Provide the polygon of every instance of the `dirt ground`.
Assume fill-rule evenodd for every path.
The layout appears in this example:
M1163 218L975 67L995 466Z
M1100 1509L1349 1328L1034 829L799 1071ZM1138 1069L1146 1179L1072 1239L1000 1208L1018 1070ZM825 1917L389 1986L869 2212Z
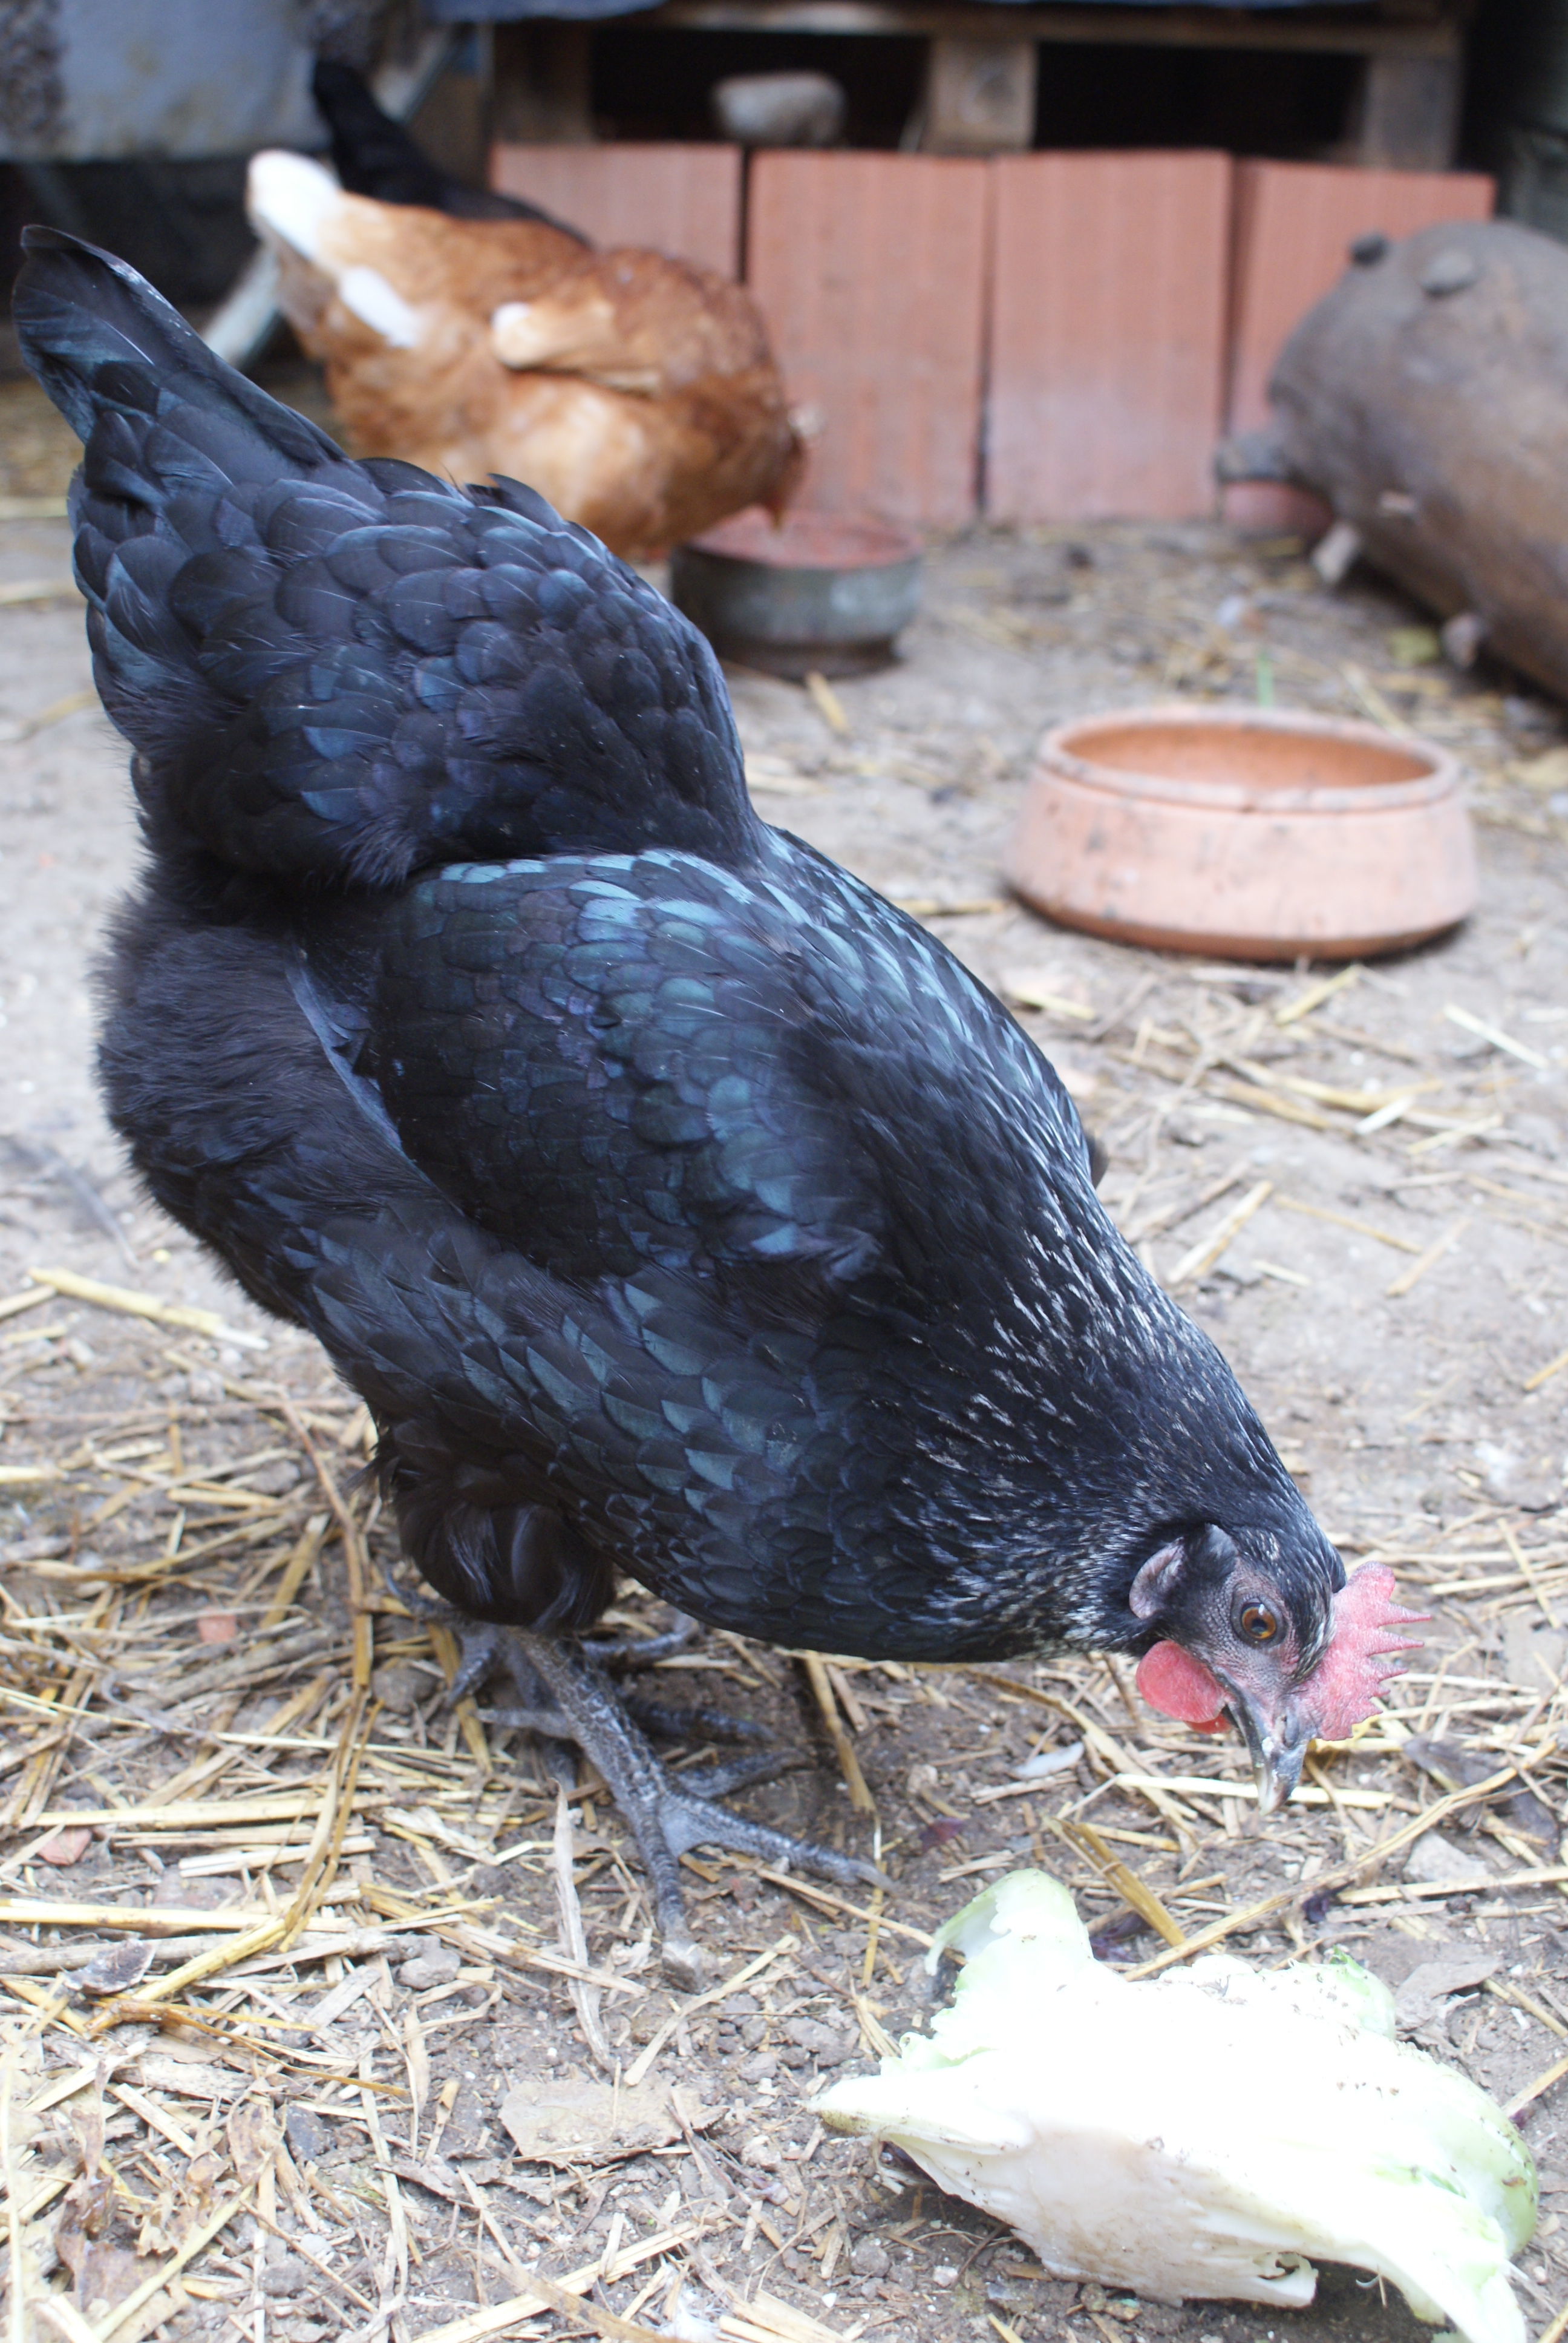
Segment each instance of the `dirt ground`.
M883 1857L891 1892L837 1897L721 1855L690 1862L693 1912L716 1989L695 1998L660 1982L635 1853L591 1782L573 1794L570 1872L585 1935L573 1966L553 1779L538 1747L444 1691L455 1650L383 1590L392 1544L360 1483L366 1420L308 1341L261 1321L128 1182L92 1090L90 962L136 852L121 747L95 707L63 523L31 505L62 493L70 449L26 389L0 388L0 1987L8 1996L5 2165L27 2297L61 2288L101 2333L278 2341L607 2330L606 2312L700 2343L964 2343L1365 2341L1417 2332L1398 2299L1331 2268L1311 2309L1161 2306L1048 2278L1006 2233L887 2156L823 2135L812 2093L930 2009L924 1938L987 1880L1038 1861L1069 1881L1105 1956L1132 1969L1213 1924L1261 1966L1345 1946L1398 1989L1403 2028L1516 2109L1546 2189L1518 2288L1531 2333L1548 2328L1568 2290L1568 1926L1563 1832L1568 1372L1543 1376L1568 1344L1568 725L1511 679L1430 664L1420 615L1362 574L1330 595L1289 542L1246 543L1211 525L970 534L931 550L924 609L894 670L837 686L845 730L798 688L737 673L732 687L760 809L908 904L1017 1007L1111 1152L1104 1193L1122 1226L1226 1352L1346 1556L1387 1558L1433 1624L1386 1717L1351 1748L1321 1751L1286 1815L1259 1823L1239 1750L1151 1716L1103 1664L939 1671L799 1660L716 1634L661 1667L670 1693L756 1718L810 1762L745 1798L749 1812ZM1473 774L1483 900L1463 931L1312 997L1322 974L1161 958L1055 930L1004 895L998 865L1043 726L1076 711L1171 694L1247 700L1258 696L1419 728L1457 751ZM1418 1817L1516 1760L1533 1769L1429 1833ZM74 1295L72 1275L150 1295L161 1320ZM527 2290L539 2273L585 2298L566 2326ZM1221 1250L1231 1214L1265 1182L1269 1194ZM643 1627L662 1615L634 1594L617 1615Z

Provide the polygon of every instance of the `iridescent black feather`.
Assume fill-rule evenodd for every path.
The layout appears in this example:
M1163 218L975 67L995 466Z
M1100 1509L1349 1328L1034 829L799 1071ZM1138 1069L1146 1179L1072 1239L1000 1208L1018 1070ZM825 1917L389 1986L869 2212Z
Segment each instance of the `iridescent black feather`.
M34 233L15 311L28 360L88 444L72 505L99 689L132 745L151 859L110 963L101 1067L112 1113L150 1188L268 1307L313 1328L371 1406L408 1547L441 1591L480 1617L586 1624L622 1569L703 1619L791 1644L905 1659L999 1656L1066 1640L1140 1649L1152 1633L1126 1604L1137 1568L1171 1534L1213 1523L1277 1574L1314 1650L1339 1566L1225 1364L1129 1252L1094 1196L1080 1121L1054 1071L991 996L925 930L752 811L722 679L702 639L636 575L514 483L464 492L394 463L359 463L223 367L128 268L55 235Z

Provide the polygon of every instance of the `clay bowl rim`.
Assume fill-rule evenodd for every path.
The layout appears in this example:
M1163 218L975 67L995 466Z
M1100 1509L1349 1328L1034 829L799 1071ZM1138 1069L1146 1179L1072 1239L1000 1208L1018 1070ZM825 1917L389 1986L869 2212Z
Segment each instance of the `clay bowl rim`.
M769 576L827 578L889 571L923 562L926 548L924 540L913 532L871 515L840 515L813 512L799 513L799 518L825 521L850 532L863 532L866 538L882 539L885 550L861 558L838 561L789 558L785 553L792 514L787 514L777 538L780 558L771 558L769 552L713 542L723 529L746 515L735 515L699 536L683 541L679 550L733 566L762 571Z
M1059 779L1125 801L1154 800L1175 806L1256 817L1324 816L1412 809L1443 800L1460 791L1464 775L1456 757L1439 744L1415 733L1394 733L1363 719L1327 718L1312 711L1249 707L1194 706L1185 703L1151 703L1078 716L1049 729L1040 745L1039 765ZM1365 746L1423 759L1428 771L1384 782L1258 787L1218 778L1182 778L1098 764L1073 745L1087 730L1148 725L1235 731L1261 729Z

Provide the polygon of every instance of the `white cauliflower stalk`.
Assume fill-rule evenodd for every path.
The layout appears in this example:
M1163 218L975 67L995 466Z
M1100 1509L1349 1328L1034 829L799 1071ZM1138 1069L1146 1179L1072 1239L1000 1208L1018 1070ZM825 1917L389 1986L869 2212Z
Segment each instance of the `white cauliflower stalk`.
M967 1956L952 2004L871 2076L838 2080L816 2103L824 2124L893 2141L941 2185L1013 2226L1052 2274L1125 2287L1155 2300L1225 2298L1296 2308L1313 2298L1312 2253L1381 2274L1399 2287L1417 2317L1454 2327L1471 2343L1524 2343L1508 2266L1533 2232L1538 2196L1533 2164L1512 2125L1476 2086L1422 2051L1393 2040L1392 1997L1381 1983L1343 1956L1319 1968L1256 1973L1230 1956L1209 1956L1137 1983L1096 1962L1069 1893L1045 1874L1025 1870L999 1882L945 1926L932 1948Z

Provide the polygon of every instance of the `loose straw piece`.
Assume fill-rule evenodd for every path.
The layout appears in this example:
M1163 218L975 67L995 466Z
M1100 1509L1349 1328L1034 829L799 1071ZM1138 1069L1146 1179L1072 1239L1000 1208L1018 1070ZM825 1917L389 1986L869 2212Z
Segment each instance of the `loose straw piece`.
M48 1292L117 1312L165 1325L195 1331L213 1339L255 1349L266 1348L266 1338L232 1326L214 1312L163 1302L151 1293L106 1284L64 1269L33 1268L27 1273Z
M199 1931L205 1934L222 1932L243 1933L256 1926L257 1912L166 1906L136 1906L57 1901L43 1898L15 1898L0 1901L0 1924L9 1927L40 1926L79 1927L106 1932L126 1932L151 1937L177 1936Z
M1407 1294L1424 1275L1452 1246L1469 1225L1469 1216L1461 1216L1403 1272L1385 1288L1386 1298L1400 1298Z
M820 1654L804 1653L799 1655L826 1730L834 1747L852 1805L861 1813L875 1814L875 1802L867 1785L849 1735L843 1723L826 1666Z
M1136 1782L1140 1791L1176 1835L1190 1846L1194 1843L1191 1816L1171 1794L1168 1785L1151 1776L1142 1775L1124 1744L1075 1704L1042 1688L973 1665L964 1671L976 1681L1018 1699L1048 1708L1070 1721L1099 1760L1107 1767L1109 1776L1123 1775Z
M1548 1626L1556 1631L1560 1624L1557 1615L1542 1586L1533 1558L1526 1554L1511 1524L1505 1518L1499 1521L1498 1529Z
M1300 1214L1312 1217L1355 1232L1368 1235L1391 1247L1417 1256L1422 1249L1417 1242L1351 1215L1282 1195L1276 1200L1280 1208Z
M584 1969L588 1966L588 1944L574 1874L574 1834L569 1805L564 1788L558 1785L552 1850L552 1870L564 1952L569 1960ZM603 2030L600 1996L597 1989L576 1976L568 1979L568 1991L587 2044L597 2062L608 2072L613 2072L616 2063Z
M68 2343L98 2343L99 2330L91 2325L74 2306L67 2296L45 2289L43 2293L26 2305L26 2308L45 2319ZM19 2259L15 2266L21 2268Z
M1274 1011L1273 1021L1278 1027L1285 1027L1310 1014L1340 991L1354 985L1363 972L1362 965L1352 961L1332 977L1315 982Z
M1455 1004L1447 1003L1442 1012L1448 1021L1487 1041L1493 1046L1514 1057L1539 1071L1550 1071L1550 1061L1543 1053L1518 1041L1498 1027Z
M1503 2112L1510 2119L1516 2119L1524 2109L1568 2074L1568 2054L1561 2056L1532 2083L1504 2106Z
M1540 1388L1568 1367L1568 1350L1565 1350L1526 1380L1521 1388L1526 1393L1532 1393Z
M1214 1266L1241 1230L1261 1209L1273 1192L1273 1182L1265 1180L1257 1183L1221 1221L1217 1228L1186 1252L1171 1271L1168 1282L1171 1289L1200 1276Z
M138 2310L155 2296L213 2239L243 2207L257 2185L253 2180L223 2204L207 2219L190 2233L167 2262L111 2310L106 2318L93 2330L96 2343L108 2343L108 2339Z
M353 1806L358 1775L375 1712L361 1691L350 1702L318 1817L304 1863L300 1884L288 1907L275 1918L197 1956L136 1991L136 2005L166 2000L208 1976L254 1955L286 1946L301 1932L312 1910L323 1900L334 1876ZM102 2032L122 2022L123 2008L111 1999L93 2021L93 2032Z
M869 1924L871 1912L813 1883L789 1873L759 1867L754 1875L827 1911L839 1913ZM889 1918L885 1912L879 1916L879 1933L893 1934L928 1947L933 1940L929 1933Z
M784 1936L769 1949L719 1985L694 1996L661 2026L624 2076L625 2087L634 2090L645 2078L658 2055L678 2026L700 2008L719 2002L744 1986L785 1955L798 1949L798 1939Z
M1253 1927L1308 1895L1318 1896L1344 1886L1460 1810L1488 1796L1526 1773L1535 1763L1555 1752L1554 1739L1477 1784L1454 1792L1433 1803L1386 1838L1340 1865L1214 1921L1191 1936L1182 1948L1171 1947L1124 1974L1136 1978L1157 1973L1176 1961L1199 1954L1231 1935Z
M367 1606L367 1553L360 1525L344 1499L332 1474L293 1403L285 1396L280 1408L316 1473L341 1534L349 1584L349 1603L353 1626L353 1685L359 1694L367 1692L374 1664L374 1626Z
M841 701L824 676L816 669L808 672L804 679L809 693L819 711L832 730L842 737L850 731L849 719Z
M54 578L20 580L0 586L0 607L11 607L64 599L78 596L79 589L73 577Z
M275 1627L284 1619L293 1604L305 1577L318 1555L324 1541L328 1515L316 1515L309 1519L286 1562L278 1587L259 1624L263 1631Z
M1113 1853L1094 1826L1047 1815L1046 1821L1075 1851L1087 1857L1118 1895L1171 1946L1179 1949L1187 1944L1187 1935L1155 1892Z
M1568 1866L1558 1865L1532 1867L1503 1875L1466 1878L1443 1882L1402 1881L1396 1885L1345 1889L1341 1899L1347 1906L1430 1899L1441 1900L1452 1896L1494 1892L1542 1885L1561 1885L1568 1882Z
M415 2343L486 2343L487 2338L503 2337L546 2308L568 2314L572 2321L618 2343L669 2343L667 2336L605 2309L588 2297L585 2281L581 2290L557 2283L542 2276L530 2277L527 2292L420 2335Z
M47 1285L35 1285L0 1299L0 1321L4 1321L57 1298L54 1288Z

